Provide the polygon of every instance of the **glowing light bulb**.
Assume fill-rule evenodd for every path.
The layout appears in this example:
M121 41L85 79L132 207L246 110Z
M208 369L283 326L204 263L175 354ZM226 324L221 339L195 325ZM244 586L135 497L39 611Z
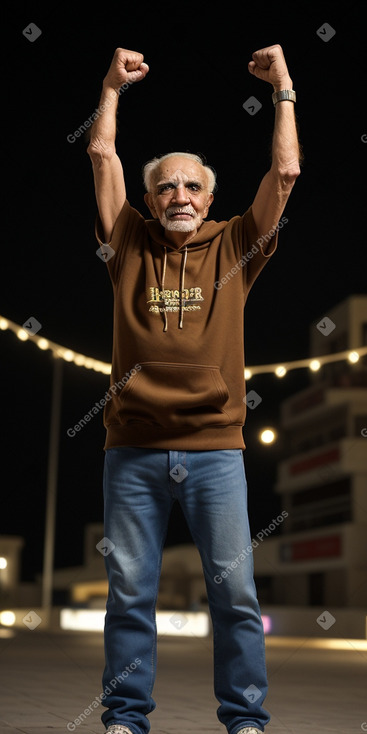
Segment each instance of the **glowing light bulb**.
M71 350L65 350L61 356L62 356L64 360L69 362L73 361L74 357L74 352Z
M28 335L26 331L23 329L19 329L16 334L17 336L20 340L25 341L28 339Z
M9 610L5 610L1 612L0 613L0 623L4 626L11 626L15 624L16 618L15 613Z
M316 359L315 359L310 362L310 369L315 372L316 371L317 371L320 369L321 365L320 361Z
M74 363L78 366L84 366L85 360L85 359L84 355L80 354L76 354L74 357Z
M274 442L276 438L276 434L274 430L269 428L262 430L260 434L260 438L261 442L266 444L270 444Z
M276 376L280 378L284 376L286 376L285 375L287 371L285 367L283 366L278 366L275 371Z

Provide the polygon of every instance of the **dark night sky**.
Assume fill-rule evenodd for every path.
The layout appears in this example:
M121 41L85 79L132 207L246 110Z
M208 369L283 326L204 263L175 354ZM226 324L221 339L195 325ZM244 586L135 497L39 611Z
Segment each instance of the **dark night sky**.
M226 220L248 208L268 167L274 114L270 86L247 73L252 51L278 42L282 45L297 95L297 116L304 156L302 171L284 213L290 221L281 233L278 251L256 282L246 306L246 353L248 365L303 358L308 355L310 322L353 293L366 293L364 170L367 147L361 140L367 129L362 113L365 108L365 39L362 34L364 4L354 1L336 6L335 2L234 4L106 3L96 10L53 4L44 13L18 5L5 24L8 47L3 65L2 114L4 125L2 160L6 190L3 223L0 313L21 325L32 315L42 323L41 336L106 362L111 360L112 290L103 262L95 255L94 222L96 210L91 166L83 137L70 144L67 139L97 108L102 82L117 45L143 52L150 69L148 77L121 96L117 150L123 162L129 202L147 216L140 168L151 156L173 150L201 151L217 172L219 186L209 217ZM42 568L43 537L53 359L30 342L23 344L10 332L0 334L2 382L2 503L0 533L24 536L23 578L30 581ZM73 439L65 434L107 391L109 377L64 363L56 547L56 567L81 563L84 524L102 520L102 481L104 428L98 416ZM245 432L250 518L254 532L269 523L279 506L273 487L278 448L259 448L256 437L258 427L277 421L282 399L308 384L305 373L292 372L282 382L268 375L250 383L264 398L259 408L248 416ZM188 533L178 507L172 517L167 544L189 540ZM252 117L242 107L244 100L253 95L263 104L261 110ZM33 44L21 33L32 22L43 32ZM327 22L337 33L326 43L315 32Z

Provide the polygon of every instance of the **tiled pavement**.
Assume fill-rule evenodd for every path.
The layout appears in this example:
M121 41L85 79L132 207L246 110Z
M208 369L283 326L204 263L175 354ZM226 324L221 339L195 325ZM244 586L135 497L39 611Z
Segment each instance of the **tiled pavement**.
M100 718L103 708L99 704L79 725L72 724L101 692L101 674L103 666L103 635L96 633L51 633L27 630L18 630L13 638L0 638L0 734L68 734L71 730L81 734L103 734ZM267 646L269 689L266 706L272 717L266 734L363 734L367 729L367 652L350 649L342 651L309 648L305 639L292 645L268 639ZM164 639L159 640L159 663L154 695L157 707L150 716L151 734L225 734L225 730L216 717L217 702L213 694L211 639Z

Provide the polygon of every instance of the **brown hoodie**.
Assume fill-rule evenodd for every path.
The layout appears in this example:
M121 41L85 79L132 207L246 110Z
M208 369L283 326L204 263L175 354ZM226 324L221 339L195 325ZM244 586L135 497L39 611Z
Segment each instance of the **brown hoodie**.
M228 221L204 221L196 234L187 244L178 248L166 241L164 230L158 220L147 220L126 201L115 224L110 244L114 254L105 257L114 292L113 352L110 386L104 410L104 423L107 433L104 447L129 446L175 450L205 450L245 448L242 432L246 416L244 366L244 307L250 288L277 245L277 231L265 239L259 237L250 207L243 216L236 216ZM96 235L98 243L103 246L103 229L97 215Z

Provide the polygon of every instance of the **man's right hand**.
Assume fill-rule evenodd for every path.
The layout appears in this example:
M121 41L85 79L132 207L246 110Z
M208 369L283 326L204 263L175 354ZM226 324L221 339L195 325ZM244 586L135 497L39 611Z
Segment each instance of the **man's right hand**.
M149 66L143 61L144 57L141 53L121 48L117 48L115 52L109 69L104 80L104 85L117 91L125 83L132 83L143 80L149 71Z

